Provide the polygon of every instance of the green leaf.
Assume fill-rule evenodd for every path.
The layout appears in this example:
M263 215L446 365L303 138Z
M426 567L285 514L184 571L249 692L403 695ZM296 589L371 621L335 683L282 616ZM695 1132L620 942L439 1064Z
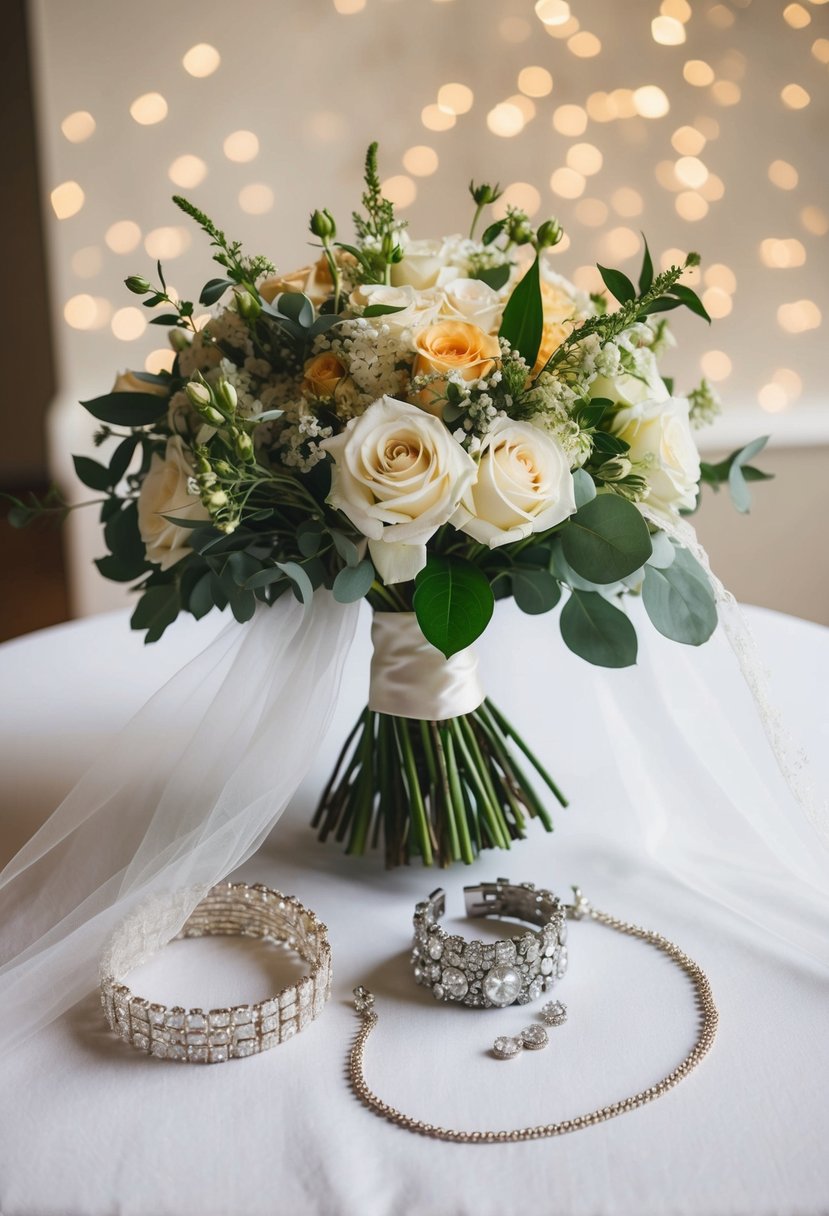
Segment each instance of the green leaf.
M187 606L189 611L197 620L201 619L211 611L214 605L211 587L211 574L207 571L198 581L191 592Z
M244 623L251 619L254 614L256 607L256 598L252 592L243 589L239 589L230 597L229 602L231 610L236 620L241 623Z
M666 296L663 296L639 308L637 316L642 317L655 313L670 311L680 307L682 302L680 300Z
M133 629L146 629L145 643L150 643L159 639L169 624L175 620L180 607L179 594L174 582L153 587L144 592L132 615L130 623Z
M595 431L592 437L593 445L594 450L604 455L619 455L629 450L629 444L616 436L604 431Z
M167 399L155 394L135 392L114 392L103 396L80 403L92 416L101 421L119 426L140 427L157 421L167 410Z
M646 564L661 569L665 569L673 563L676 553L676 549L665 532L657 531L651 535L652 553Z
M334 545L339 555L346 563L350 567L355 567L360 563L361 557L360 552L356 544L342 532L336 530L332 530L331 535Z
M633 301L636 297L636 290L628 277L622 272L618 270L604 267L597 263L597 268L606 286L616 300L623 304Z
M316 555L322 543L324 532L323 526L316 520L305 520L298 526L296 535L298 548L302 556L308 558Z
M631 574L646 562L652 551L650 536L643 517L634 505L616 494L607 493L599 495L579 509L562 530L560 536L564 557L576 573L596 584L613 583Z
M262 569L261 563L249 554L243 551L231 553L227 559L226 567L229 571L236 585L243 589L247 587L247 581Z
M104 537L109 550L120 559L138 565L140 569L146 568L146 550L139 531L137 505L136 501L130 501L107 520L104 530Z
M494 596L488 580L478 567L463 559L438 556L430 553L426 566L416 577L413 605L423 636L447 658L472 644L482 633L491 619L494 605Z
M635 664L638 646L635 629L626 614L597 593L573 590L560 615L560 628L563 640L571 651L592 664L609 668L620 668Z
M199 303L206 306L210 306L217 302L228 288L233 285L233 280L225 278L214 278L207 282L201 292L199 298Z
M154 325L171 327L179 324L180 318L178 313L169 313L160 315L153 317L148 324Z
M132 560L113 555L108 555L93 561L102 576L110 581L121 582L130 582L137 579L147 572L148 566L145 560Z
M249 578L245 585L246 589L254 590L266 587L280 581L288 581L283 571L274 567L269 567L260 571Z
M103 491L108 489L112 483L112 478L109 469L96 461L84 456L73 456L73 462L76 474L84 485L96 491Z
M674 641L695 646L703 644L713 633L717 623L717 610L712 590L701 567L694 563L699 576L680 555L686 550L677 550L676 558L670 566L660 569L650 565L646 566L642 595L645 610L656 629L666 637Z
M675 284L670 290L670 294L677 299L691 311L705 320L710 324L711 318L699 297L692 289L682 284Z
M506 226L506 219L499 219L488 226L484 231L482 237L482 244L487 246L493 243L500 235L504 230Z
M602 398L596 398L595 400L587 402L578 409L576 417L581 427L588 428L597 426L606 412L614 403L608 399Z
M574 486L574 493L577 510L595 498L597 493L595 484L591 476L582 468L577 468L572 474Z
M516 566L511 573L513 595L517 605L523 612L533 615L545 613L556 606L561 596L561 588L554 576L546 569L541 569L528 566Z
M748 513L751 505L751 497L743 470L743 465L758 453L767 444L769 436L765 435L756 439L730 457L730 466L728 472L728 485L732 500L737 510L742 513Z
M334 599L341 603L350 603L361 599L366 595L375 579L375 571L372 562L368 559L364 559L355 566L346 566L338 572L333 584L333 593Z
M653 282L654 273L652 261L647 241L643 233L644 250L642 267L640 273L638 283L639 294L642 295L649 290Z
M287 292L279 294L273 302L278 313L292 321L303 329L307 329L313 322L315 315L313 305L310 299L302 293L294 292Z
M312 599L314 590L312 582L305 570L295 562L276 563L276 568L282 571L292 583L299 598L304 605L309 605Z
M543 311L540 282L539 259L537 255L529 270L513 290L505 307L498 336L507 340L512 348L521 354L531 369L535 364L541 342L543 330Z
M367 318L376 317L396 313L404 310L405 306L395 306L379 304L373 304L366 307L362 315Z
M504 263L500 265L479 270L472 276L478 280L483 282L495 291L500 290L508 282L512 268L509 263Z
M110 484L114 486L118 484L125 474L131 462L137 446L140 441L140 435L132 435L121 442L116 448L111 458L109 468Z

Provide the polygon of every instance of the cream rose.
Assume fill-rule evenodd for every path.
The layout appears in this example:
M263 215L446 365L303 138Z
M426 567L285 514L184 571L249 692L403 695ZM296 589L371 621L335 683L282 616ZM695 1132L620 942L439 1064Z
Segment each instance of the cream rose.
M272 276L259 283L258 290L261 297L271 304L278 294L288 293L301 293L306 295L316 307L333 293L333 282L327 259L323 256L313 265L304 267L283 276Z
M640 347L626 356L626 366L620 366L618 372L612 377L599 376L591 383L589 391L591 398L606 398L624 406L644 405L648 403L668 401L670 394L658 372L656 358L653 352L646 347Z
M498 337L485 333L475 325L464 321L444 320L417 332L414 336L415 358L412 375L437 375L441 378L431 382L413 396L417 404L437 417L441 417L445 400L446 373L457 372L465 380L474 380L489 374L501 353Z
M466 278L457 278L448 283L443 289L442 315L448 318L471 322L487 333L496 332L499 324L504 302L496 291L481 280Z
M333 457L332 486L327 501L343 512L367 539L376 568L386 583L411 579L426 563L426 543L440 526L449 520L476 475L476 463L452 437L444 424L416 407L386 396L375 402L341 434L320 444Z
M166 570L188 555L191 550L189 540L191 530L179 527L165 519L165 515L187 520L207 520L209 515L199 498L191 494L187 482L194 472L180 437L176 436L168 440L164 458L154 455L140 491L137 510L139 531L146 550L147 560Z
M434 291L417 291L411 285L393 286L382 284L367 284L356 287L349 297L349 304L355 313L362 314L365 308L378 305L401 310L393 313L385 313L376 318L379 323L388 327L393 334L400 334L405 330L414 331L432 323L437 317L440 306L440 296Z
M649 487L647 505L667 516L672 517L681 509L692 509L695 505L700 473L700 458L691 430L688 399L671 397L666 400L642 402L619 410L614 419L613 433L630 445L629 458L640 465Z
M303 390L312 396L325 400L329 400L334 397L339 385L343 382L347 374L346 368L333 352L323 352L306 361L304 368L304 379L302 385Z
M452 521L455 527L492 549L553 527L576 511L573 479L566 453L552 437L532 424L502 417L497 420L483 442L476 481L466 492Z
M165 397L169 394L169 387L166 385L143 380L132 371L128 370L117 374L111 392L128 392L145 393Z

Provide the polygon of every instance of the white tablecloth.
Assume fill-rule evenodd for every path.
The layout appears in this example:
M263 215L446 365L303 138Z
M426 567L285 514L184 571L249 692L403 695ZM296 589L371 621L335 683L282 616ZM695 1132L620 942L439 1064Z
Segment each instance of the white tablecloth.
M217 1067L180 1067L141 1056L108 1034L94 995L29 1043L5 1066L0 1096L0 1211L6 1216L271 1214L342 1216L533 1213L743 1215L829 1212L827 981L819 966L653 864L625 829L626 808L596 745L595 706L580 694L580 663L561 649L552 620L521 617L505 609L481 646L482 667L492 695L522 727L572 797L551 837L532 824L529 842L443 875L413 867L387 874L378 858L353 859L318 843L306 824L317 792L366 691L368 640L364 629L347 667L345 691L319 764L262 850L242 868L240 875L296 894L329 924L335 967L333 998L322 1019L289 1043L258 1057ZM455 1146L417 1138L383 1122L358 1105L345 1084L344 1059L356 1022L348 997L359 981L377 992L380 1021L366 1052L369 1080L385 1099L430 1122L470 1128L503 1128L572 1117L651 1084L673 1067L693 1043L695 1018L688 981L654 950L588 922L571 926L571 967L559 990L571 1013L545 1052L501 1063L486 1055L493 1038L537 1019L535 1009L478 1012L436 1005L407 972L413 902L441 883L447 890L450 921L462 914L462 884L503 874L560 890L577 881L600 907L663 932L701 962L711 979L722 1017L717 1044L703 1065L669 1095L629 1115L562 1139L507 1146ZM49 812L110 735L182 661L202 648L215 625L180 622L158 646L144 649L120 613L27 636L0 649L0 770L3 776L2 852L4 861ZM134 987L152 999L204 1006L263 998L291 969L263 972L263 954L249 942L177 941L134 975ZM776 695L795 732L811 751L821 780L829 770L829 633L816 626L752 609L751 621L777 677ZM647 748L659 749L659 715L641 726ZM608 673L607 680L637 679L635 673ZM666 664L674 647L658 642Z

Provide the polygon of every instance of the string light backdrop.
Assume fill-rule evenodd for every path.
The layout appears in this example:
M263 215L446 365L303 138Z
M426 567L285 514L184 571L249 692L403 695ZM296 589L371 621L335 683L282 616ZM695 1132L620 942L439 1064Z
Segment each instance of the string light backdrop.
M829 71L829 4L824 0L631 0L248 0L236 6L204 0L173 21L166 0L124 6L105 0L32 0L45 189L62 394L56 409L54 448L61 451L85 423L71 402L106 390L114 367L157 370L172 361L161 331L121 284L127 273L146 273L160 257L170 284L194 294L210 274L206 243L168 201L175 190L195 200L227 231L289 270L315 256L305 245L309 211L327 205L347 240L367 142L379 138L386 191L417 236L466 229L470 220L469 179L499 181L507 188L496 210L513 202L537 218L555 213L568 231L556 254L561 270L586 290L600 287L595 261L637 270L643 230L663 266L697 248L704 264L691 278L716 323L711 329L691 316L673 321L681 345L671 358L678 391L707 376L723 396L727 413L708 436L709 443L733 443L768 430L781 442L829 440L825 361L829 203L825 141Z

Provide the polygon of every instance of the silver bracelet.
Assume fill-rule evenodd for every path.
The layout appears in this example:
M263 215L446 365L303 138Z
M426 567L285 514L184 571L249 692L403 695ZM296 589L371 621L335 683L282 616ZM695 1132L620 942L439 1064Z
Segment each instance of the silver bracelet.
M141 907L115 932L102 961L101 998L108 1024L120 1037L142 1052L161 1058L193 1063L218 1063L259 1053L289 1039L322 1012L331 990L331 955L326 926L297 900L259 884L223 883L212 888L191 914L177 938L229 935L257 938L269 943L284 944L311 965L310 972L269 999L256 1003L213 1009L169 1007L135 996L122 978L146 957L148 911Z
M436 1000L452 1001L476 1008L505 1007L514 1003L526 1004L552 988L566 970L567 962L565 905L549 890L536 888L532 883L514 884L502 878L497 881L464 888L467 917L501 916L512 917L541 926L537 931L529 931L491 944L447 933L438 923L445 911L445 892L439 888L416 907L414 915L414 945L411 961L416 982L430 988Z

